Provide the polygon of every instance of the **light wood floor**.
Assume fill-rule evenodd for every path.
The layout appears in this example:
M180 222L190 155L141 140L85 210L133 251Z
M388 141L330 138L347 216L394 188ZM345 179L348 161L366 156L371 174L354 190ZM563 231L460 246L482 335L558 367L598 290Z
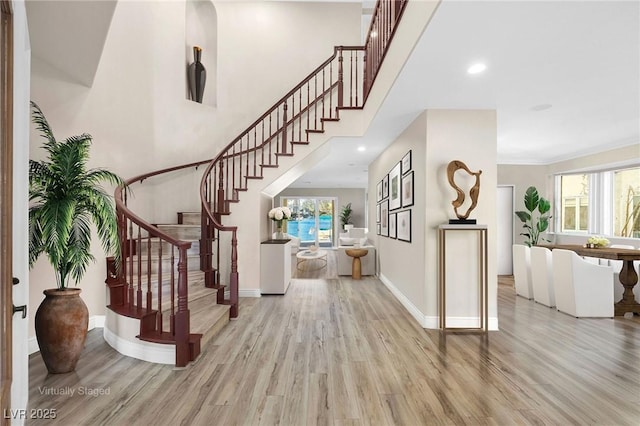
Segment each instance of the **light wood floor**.
M30 358L30 409L57 409L56 421L32 421L28 424L101 425L238 425L438 425L443 424L496 425L640 425L640 319L576 319L515 296L510 278L501 278L498 293L500 331L485 337L474 334L442 334L434 330L422 330L377 278L370 277L357 281L342 277L327 279L295 279L285 295L241 300L239 320L231 322L204 350L197 362L184 370L137 361L118 354L102 340L101 329L90 331L86 347L75 374L48 376L38 353ZM88 389L109 394L100 396L79 395ZM43 391L68 390L66 395L44 395Z

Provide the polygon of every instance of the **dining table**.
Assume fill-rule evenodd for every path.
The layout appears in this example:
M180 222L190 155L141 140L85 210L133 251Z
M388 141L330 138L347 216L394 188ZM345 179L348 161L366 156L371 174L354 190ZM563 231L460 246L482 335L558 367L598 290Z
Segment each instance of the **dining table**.
M605 247L601 247L593 248L580 245L558 244L539 244L538 246L547 248L551 250L556 249L561 249L574 251L580 256L622 261L622 268L619 275L620 282L624 287L624 291L622 299L614 304L614 311L616 316L624 316L628 311L640 316L640 304L634 298L633 288L638 284L638 275L634 266L634 261L640 261L640 249L629 249Z

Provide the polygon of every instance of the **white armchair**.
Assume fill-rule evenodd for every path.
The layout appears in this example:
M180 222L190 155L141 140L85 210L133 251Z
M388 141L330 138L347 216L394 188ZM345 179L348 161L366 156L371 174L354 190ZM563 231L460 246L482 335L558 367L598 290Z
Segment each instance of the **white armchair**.
M516 294L527 299L532 299L534 294L531 279L530 249L527 245L514 244L512 248L513 262L513 270Z
M534 247L530 248L531 272L531 276L534 300L538 303L550 307L556 307L555 294L553 283L552 251L544 247Z
M553 279L557 309L575 317L614 317L613 271L610 266L595 265L585 260L572 251L555 248L552 252L553 272Z

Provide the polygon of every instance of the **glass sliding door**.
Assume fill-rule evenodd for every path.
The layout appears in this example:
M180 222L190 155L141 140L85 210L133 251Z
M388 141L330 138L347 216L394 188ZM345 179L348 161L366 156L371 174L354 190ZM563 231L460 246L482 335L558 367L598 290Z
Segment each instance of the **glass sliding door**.
M335 203L333 198L283 197L281 200L281 205L286 206L291 210L292 216L286 226L286 233L299 238L301 247L307 247L314 244L323 247L332 247L334 243L334 207Z

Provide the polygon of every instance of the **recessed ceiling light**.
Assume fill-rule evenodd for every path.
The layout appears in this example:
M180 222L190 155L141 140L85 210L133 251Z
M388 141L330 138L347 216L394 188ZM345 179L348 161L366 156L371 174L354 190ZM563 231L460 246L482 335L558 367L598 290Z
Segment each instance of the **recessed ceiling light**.
M366 150L367 149L363 146L360 146L356 149L361 152L362 152Z
M487 66L483 63L476 63L469 67L467 71L470 74L477 74L482 72L486 70Z
M543 111L551 108L552 106L552 104L538 104L540 105L536 105L530 108L533 111Z

